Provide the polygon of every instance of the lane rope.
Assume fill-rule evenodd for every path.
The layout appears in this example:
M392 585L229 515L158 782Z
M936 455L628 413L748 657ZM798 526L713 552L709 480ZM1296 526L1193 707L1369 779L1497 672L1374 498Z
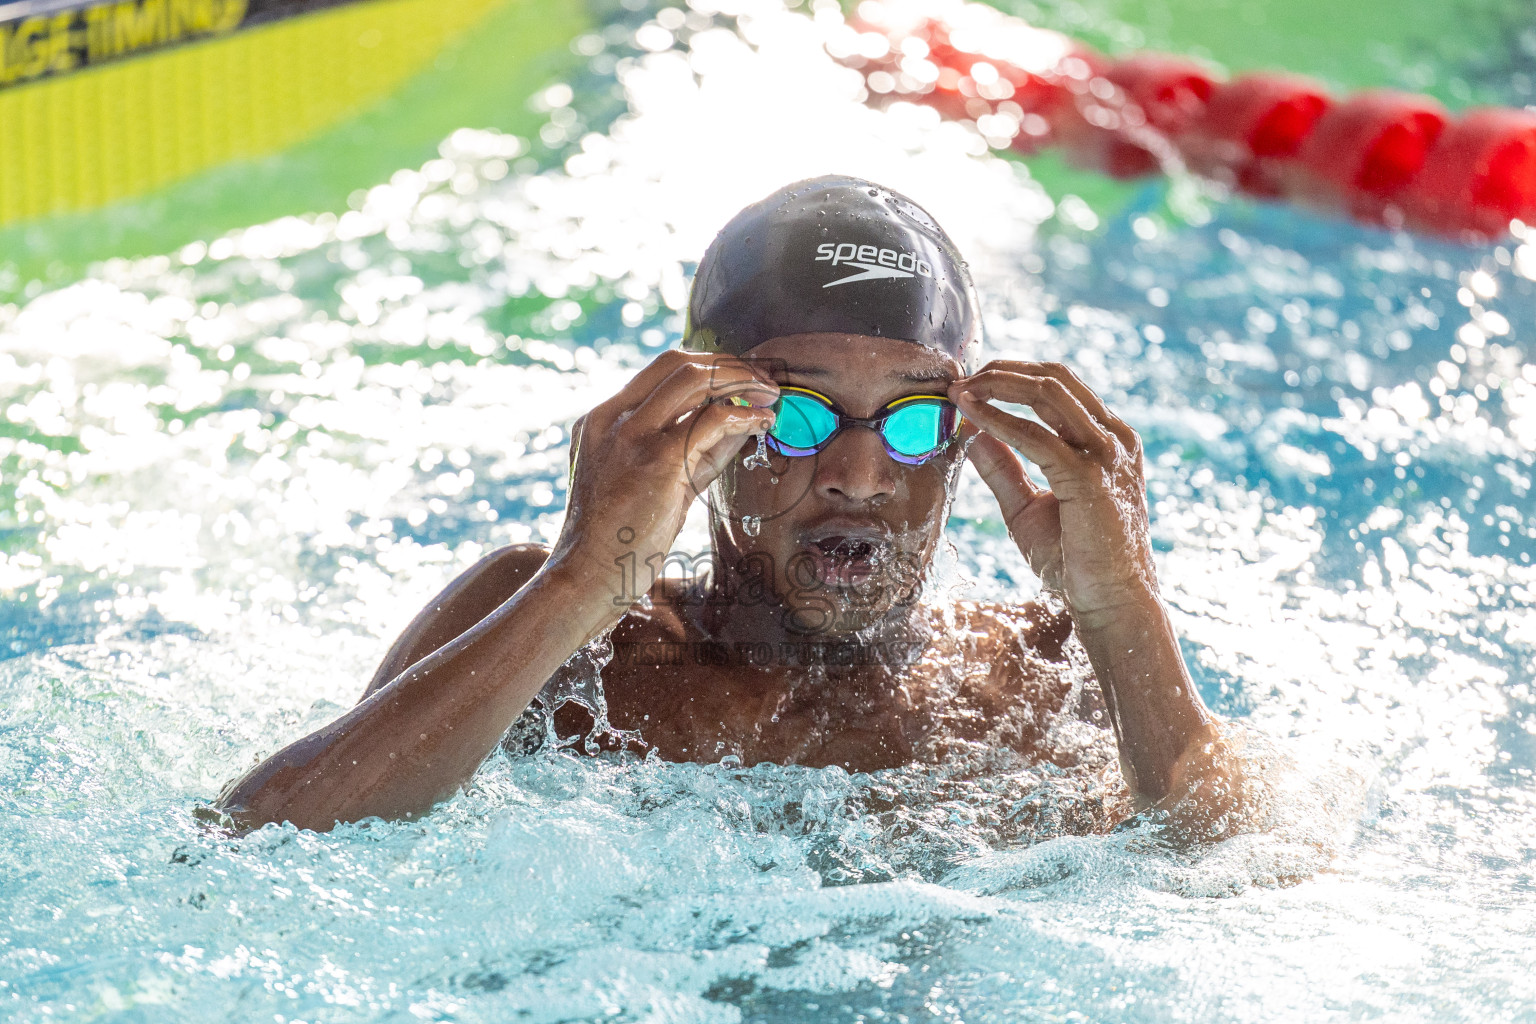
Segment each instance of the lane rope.
M946 0L867 0L827 44L831 56L863 73L872 104L906 100L932 106L945 118L973 122L994 147L1028 155L1056 146L1072 164L1120 178L1189 171L1247 196L1286 201L1368 223L1472 242L1490 241L1536 223L1536 114L1524 109L1478 108L1453 115L1432 98L1380 89L1337 97L1313 80L1290 74L1255 73L1224 80L1190 59L1152 52L1114 59L1060 33L1034 27L984 4Z

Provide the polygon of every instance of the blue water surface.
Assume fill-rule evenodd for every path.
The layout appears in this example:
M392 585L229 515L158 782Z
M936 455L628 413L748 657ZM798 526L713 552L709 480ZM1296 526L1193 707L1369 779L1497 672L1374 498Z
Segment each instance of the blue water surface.
M1536 783L1536 525L1530 495L1536 437L1536 232L1479 248L1413 238L1155 183L1116 212L1048 194L969 131L914 108L866 109L857 79L819 49L835 19L762 2L717 17L706 4L640 19L662 32L578 41L598 82L622 84L624 110L599 116L598 83L544 95L552 120L539 141L461 130L425 168L403 170L344 213L259 225L155 259L117 263L0 313L0 1014L22 1021L901 1021L1536 1020ZM1161 583L1205 700L1297 762L1281 783L1282 826L1188 854L1099 826L1092 807L1113 785L1112 749L1078 772L1003 763L919 766L883 773L495 754L468 791L418 823L363 822L322 835L273 826L237 841L199 827L192 810L240 771L352 704L390 641L432 592L492 547L559 531L570 422L676 339L692 263L729 213L786 181L831 170L874 177L924 202L961 242L983 293L994 355L1068 361L1144 434ZM942 567L960 597L1021 599L1037 591L979 479L966 471ZM697 517L678 543L704 543Z

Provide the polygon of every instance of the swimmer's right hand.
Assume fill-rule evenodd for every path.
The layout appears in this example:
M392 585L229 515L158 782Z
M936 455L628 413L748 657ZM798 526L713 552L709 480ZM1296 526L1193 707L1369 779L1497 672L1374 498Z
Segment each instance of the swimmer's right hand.
M579 419L572 431L572 471L565 522L550 561L621 588L625 584L615 563L638 566L654 555L666 556L680 530L691 501L714 482L749 437L765 432L773 424L778 385L754 373L743 359L672 350L662 354L613 397Z
M668 553L693 498L716 479L747 438L771 427L778 386L754 375L745 361L672 351L661 355L616 395L579 420L573 432L574 463L565 525L548 560L494 610L397 673L342 717L284 748L228 786L218 803L242 829L282 820L317 830L375 815L394 818L422 815L463 786L510 726L572 653L616 622L639 595L632 592L638 567L652 555ZM743 407L730 400L738 395L752 404Z

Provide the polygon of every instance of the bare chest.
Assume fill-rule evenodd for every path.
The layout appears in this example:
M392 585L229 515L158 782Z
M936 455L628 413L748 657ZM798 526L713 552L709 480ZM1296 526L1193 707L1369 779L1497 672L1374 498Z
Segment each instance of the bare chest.
M849 648L850 661L828 649L806 661L803 651L788 663L776 652L704 641L681 617L660 612L628 617L613 634L613 659L601 670L610 724L640 738L645 748L668 760L710 762L733 755L746 764L766 762L812 766L837 765L856 772L943 759L953 744L980 743L1009 748L1037 760L1046 727L1066 694L1048 661L1020 655L1017 630L968 628L935 633L901 657L885 647L875 659L860 661L861 651Z
M990 666L944 666L941 672L928 663L889 669L839 671L803 666L763 668L723 664L621 664L616 661L603 672L610 724L639 734L648 748L667 760L712 762L731 755L749 765L762 762L819 766L837 765L852 771L868 771L941 758L949 743L982 741L997 729L997 717L977 694ZM1031 716L1034 709L1015 705L1011 712Z

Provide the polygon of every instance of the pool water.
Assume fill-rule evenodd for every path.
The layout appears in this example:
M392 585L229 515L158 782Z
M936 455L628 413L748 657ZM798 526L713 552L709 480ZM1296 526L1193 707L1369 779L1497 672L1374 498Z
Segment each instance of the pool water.
M819 55L835 17L754 0L722 16L709 7L615 13L611 31L577 40L590 76L540 97L550 117L538 141L462 129L423 168L402 170L343 213L265 223L153 258L115 262L0 313L0 1013L24 1021L1108 1021L1536 1019L1530 948L1536 940L1536 522L1530 497L1536 437L1536 232L1485 248L1456 247L1208 196L1189 183L1140 185L1112 209L1051 193L966 131L914 108L866 109L854 74ZM1103 834L1099 803L1114 791L1112 750L1094 746L1076 772L989 761L882 772L494 754L467 792L415 824L364 822L321 835L276 826L236 841L202 829L192 813L231 777L354 702L392 637L446 580L500 543L554 538L561 521L569 423L677 338L691 264L730 213L788 180L834 170L875 178L920 200L953 232L979 280L993 354L1067 360L1144 434L1162 585L1205 700L1295 760L1278 789L1280 828L1182 854L1145 831ZM968 469L953 511L942 569L962 597L1032 596L1036 585L1006 542L988 491ZM697 517L678 544L704 544Z

